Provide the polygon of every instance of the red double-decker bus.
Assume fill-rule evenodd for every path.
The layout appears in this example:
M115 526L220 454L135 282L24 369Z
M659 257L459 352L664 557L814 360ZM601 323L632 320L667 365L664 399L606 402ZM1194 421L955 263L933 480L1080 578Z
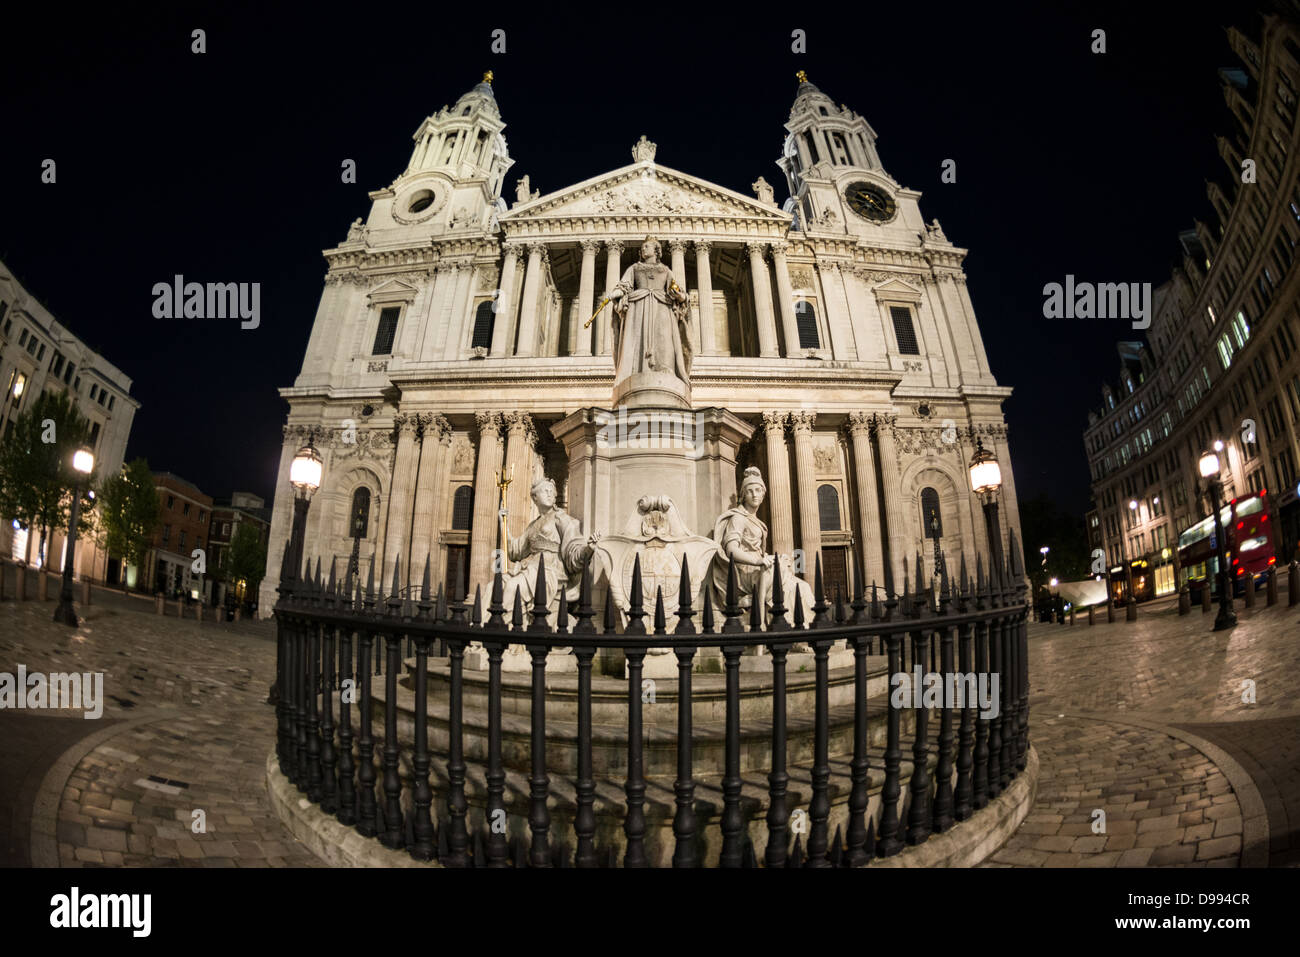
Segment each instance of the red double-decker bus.
M1220 521L1226 536L1225 545L1235 591L1244 588L1245 576L1249 574L1259 583L1266 581L1276 565L1275 545L1267 506L1266 489L1259 493L1235 498L1221 508ZM1185 581L1193 585L1210 578L1212 588L1217 588L1218 562L1214 540L1214 521L1212 515L1190 527L1179 536L1178 545L1180 563Z

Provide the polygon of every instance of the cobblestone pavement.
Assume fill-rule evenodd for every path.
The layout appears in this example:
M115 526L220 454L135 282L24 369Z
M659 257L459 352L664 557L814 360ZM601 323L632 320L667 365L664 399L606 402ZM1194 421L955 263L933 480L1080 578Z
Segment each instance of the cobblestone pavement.
M264 703L275 666L273 632L268 624L228 625L160 618L125 601L105 600L83 610L83 625L74 630L52 623L53 602L0 602L0 671L14 672L20 663L33 672L104 672L104 711L102 720L86 720L61 712L0 712L0 797L18 802L0 832L5 842L5 861L14 864L200 866L317 866L317 859L281 827L269 808L264 778L265 758L275 741L271 707Z
M1031 736L1042 762L1037 801L1022 826L986 864L993 866L1219 866L1295 864L1300 852L1300 774L1296 761L1300 743L1300 609L1285 607L1285 590L1280 604L1269 609L1261 595L1254 611L1237 606L1240 625L1226 632L1213 632L1211 615L1178 616L1175 604L1140 609L1138 622L1088 625L1083 617L1073 626L1034 624L1030 628ZM1097 833L1098 811L1104 812L1104 831ZM1266 821L1269 842L1263 842L1261 822Z
M1300 608L1266 608L1261 604L1228 633L1213 633L1210 616L1177 617L1174 607L1143 609L1136 624L1031 625L1031 737L1042 761L1038 797L1025 822L985 866L1237 866L1244 863L1295 864L1300 854L1300 704ZM274 731L264 696L275 666L271 627L265 623L230 625L157 618L138 602L102 600L86 610L84 625L74 631L50 622L54 603L0 601L0 671L102 671L105 675L104 719L89 722L67 714L0 711L0 832L6 864L221 866L315 866L320 862L281 827L268 806L263 775ZM1255 704L1242 700L1246 680L1254 681ZM195 833L195 811L203 811L204 832Z

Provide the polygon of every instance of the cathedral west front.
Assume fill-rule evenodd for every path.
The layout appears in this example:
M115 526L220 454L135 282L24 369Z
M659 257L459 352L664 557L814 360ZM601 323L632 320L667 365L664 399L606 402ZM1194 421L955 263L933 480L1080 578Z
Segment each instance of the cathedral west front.
M986 525L967 470L978 444L1001 464L1002 536L1020 532L1002 403L1011 394L991 373L962 268L966 252L920 215L920 194L897 183L882 166L872 126L800 74L778 165L788 198L760 176L747 196L659 163L660 145L642 135L625 166L544 194L523 175L506 184L512 161L490 76L419 125L409 163L390 186L370 192L371 209L325 257L329 270L299 376L280 393L288 404L267 567L278 570L293 516L290 460L310 441L323 459L323 479L308 512L304 552L345 573L350 555L384 587L419 585L425 567L450 592L489 585L494 568L515 561L510 544L554 508L581 552L585 538L619 534L653 501L685 535L710 536L744 505L741 484L763 485L753 514L767 552L790 557L809 581L818 556L828 589L915 582L916 555L928 577L940 552L952 572L990 552ZM275 572L262 584L261 613L275 605Z

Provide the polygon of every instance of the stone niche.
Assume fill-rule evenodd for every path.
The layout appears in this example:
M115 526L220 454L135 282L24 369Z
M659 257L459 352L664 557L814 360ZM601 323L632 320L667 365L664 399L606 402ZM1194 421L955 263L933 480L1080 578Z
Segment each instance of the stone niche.
M581 521L584 532L605 535L620 529L643 496L669 496L676 504L691 533L710 537L717 517L731 505L736 489L736 461L738 449L751 437L754 427L729 411L714 407L696 410L661 407L622 408L614 410L583 408L550 427L553 436L564 445L569 462L568 512Z

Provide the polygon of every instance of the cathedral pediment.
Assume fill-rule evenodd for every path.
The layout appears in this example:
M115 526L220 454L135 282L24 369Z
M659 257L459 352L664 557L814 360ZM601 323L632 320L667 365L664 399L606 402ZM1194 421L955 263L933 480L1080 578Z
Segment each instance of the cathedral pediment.
M878 299L888 298L920 301L922 297L922 291L917 287L898 279L890 279L874 286L872 290Z
M763 219L788 224L791 217L775 207L680 172L656 165L635 164L515 206L500 219L504 222L557 218L610 218L656 216Z

